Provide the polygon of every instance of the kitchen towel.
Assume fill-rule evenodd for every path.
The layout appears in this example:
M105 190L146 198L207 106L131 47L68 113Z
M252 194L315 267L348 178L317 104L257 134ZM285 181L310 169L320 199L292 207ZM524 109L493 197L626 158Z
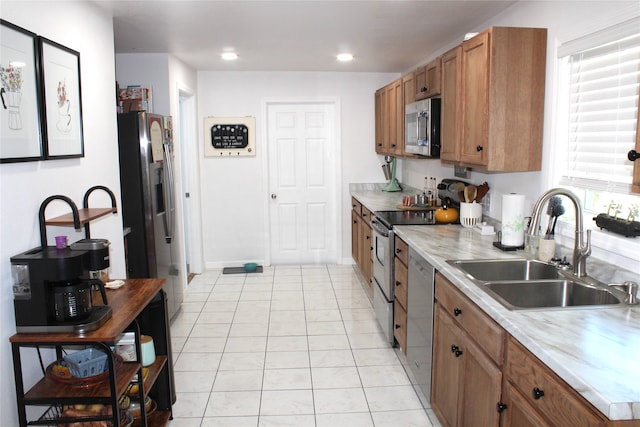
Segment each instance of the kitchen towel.
M522 246L524 242L524 214L525 196L513 193L503 195L502 200L502 214L501 241L502 245L516 247Z

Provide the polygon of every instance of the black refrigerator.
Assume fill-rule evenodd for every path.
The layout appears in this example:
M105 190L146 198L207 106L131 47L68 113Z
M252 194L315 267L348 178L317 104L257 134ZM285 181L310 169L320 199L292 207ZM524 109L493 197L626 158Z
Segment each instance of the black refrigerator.
M176 242L174 168L171 117L142 112L118 113L118 133L123 225L125 230L125 246L127 278L162 278L166 280L164 287L167 297L168 319L174 317L183 299L182 284L180 283Z

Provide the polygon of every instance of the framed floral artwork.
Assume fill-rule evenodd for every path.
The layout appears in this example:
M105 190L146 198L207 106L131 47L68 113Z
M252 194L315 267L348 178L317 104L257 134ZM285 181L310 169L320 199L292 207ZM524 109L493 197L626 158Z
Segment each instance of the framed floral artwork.
M82 119L82 106L80 70L80 53L43 37L39 37L43 107L44 154L46 159L75 158L84 156L84 149Z
M0 110L0 163L20 162L41 160L44 158L43 137L41 126L38 56L37 36L33 33L4 20L0 20L0 97L1 101Z

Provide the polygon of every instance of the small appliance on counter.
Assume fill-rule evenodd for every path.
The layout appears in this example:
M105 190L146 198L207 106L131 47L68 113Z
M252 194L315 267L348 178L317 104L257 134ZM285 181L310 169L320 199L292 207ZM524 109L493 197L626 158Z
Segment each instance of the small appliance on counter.
M398 192L402 190L397 180L396 175L396 158L389 156L385 156L385 160L386 164L382 166L383 171L388 183L384 188L383 191L390 192Z
M90 278L90 271L99 271L109 268L108 241L103 241L95 248L81 249L70 247L59 249L54 246L38 247L11 257L16 331L20 333L40 333L67 332L84 333L96 329L105 323L112 315L112 310L108 303L104 284L100 279ZM101 294L103 305L93 305L92 298L94 287L98 288ZM80 243L80 248L88 243Z
M103 282L109 282L109 275L108 271L110 266L109 249L110 242L106 239L94 239L87 238L78 241L70 245L71 251L87 251L87 259L90 278L100 279Z

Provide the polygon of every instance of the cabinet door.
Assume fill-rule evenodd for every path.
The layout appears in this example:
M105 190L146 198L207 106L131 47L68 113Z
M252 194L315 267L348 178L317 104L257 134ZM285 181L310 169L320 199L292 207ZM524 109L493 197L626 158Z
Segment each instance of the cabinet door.
M389 146L392 155L401 156L404 152L404 118L405 114L404 103L402 79L398 79L389 86L389 118L388 122L390 127L389 131L390 139Z
M408 269L406 265L404 265L398 257L395 257L394 262L394 270L395 292L395 300L399 302L405 309L407 308L408 288Z
M360 217L355 210L352 210L352 257L356 264L359 264L359 260L360 254L359 250L360 234L360 230L361 228L360 224L361 220Z
M412 103L416 101L415 97L416 93L415 86L415 74L416 73L412 72L402 77L403 90L404 104L407 105Z
M406 355L407 353L407 312L405 308L400 305L397 299L394 302L394 336L403 353Z
M504 407L500 417L501 418L500 427L551 427L535 410L513 386L509 381L505 381L502 400Z
M421 100L427 98L427 89L426 65L417 68L414 73L415 74L414 81L415 79L414 86L414 97L415 101Z
M520 392L533 409L551 422L551 424L566 427L591 427L602 426L604 421L599 412L594 408L581 396L512 337L508 339L507 361L504 374Z
M432 97L441 94L441 58L437 58L429 63L426 67L427 96Z
M488 142L488 128L489 112L488 105L489 61L490 44L489 32L486 31L462 43L462 89L461 93L462 105L461 123L462 127L461 160L466 163L481 165L486 165L489 151Z
M375 151L379 154L385 154L385 119L386 109L385 105L386 95L385 87L380 89L375 92Z
M416 89L415 100L420 100L432 97L441 94L441 58L437 58L424 66L420 67L416 70L416 76L415 87Z
M463 365L463 379L462 394L460 403L461 415L459 425L470 427L482 426L487 427L498 427L500 421L496 406L500 402L502 383L502 372L465 333L466 338L461 348L462 353L461 357Z
M433 409L443 426L448 427L458 426L458 417L460 386L462 379L462 364L459 357L456 357L455 350L460 348L462 341L461 332L448 315L437 303L435 307L433 353L431 402Z
M363 218L360 223L360 248L359 258L361 271L370 288L372 284L371 278L372 276L372 267L372 230L367 220Z
M441 151L440 158L444 161L460 161L460 133L459 119L461 112L461 53L462 47L459 46L442 55L442 71L441 122Z

